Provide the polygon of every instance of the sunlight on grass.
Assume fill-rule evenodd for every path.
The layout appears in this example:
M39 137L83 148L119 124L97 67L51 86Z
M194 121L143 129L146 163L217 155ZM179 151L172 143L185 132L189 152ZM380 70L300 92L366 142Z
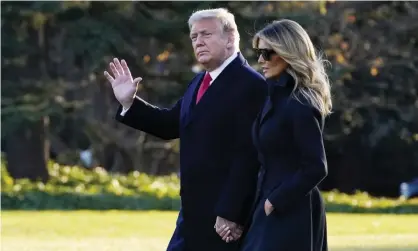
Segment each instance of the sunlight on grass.
M29 212L19 211L15 212L7 211L2 213L2 251L85 251L90 250L111 251L160 251L165 249L174 228L177 212L162 212L148 211L144 212L132 211L53 211ZM387 251L402 250L407 251L418 250L418 233L415 228L418 224L418 217L414 215L364 215L342 214L328 214L328 231L330 251Z

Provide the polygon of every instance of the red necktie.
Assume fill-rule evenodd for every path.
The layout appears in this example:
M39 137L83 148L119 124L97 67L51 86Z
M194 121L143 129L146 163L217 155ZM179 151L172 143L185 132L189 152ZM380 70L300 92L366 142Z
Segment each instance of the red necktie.
M210 82L212 79L209 73L207 71L206 73L198 91L198 92L196 100L196 105L199 102L201 98L209 87L210 86Z

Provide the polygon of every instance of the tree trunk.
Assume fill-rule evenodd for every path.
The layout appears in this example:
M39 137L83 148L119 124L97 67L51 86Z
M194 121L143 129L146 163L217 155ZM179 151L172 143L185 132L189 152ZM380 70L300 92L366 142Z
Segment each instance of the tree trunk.
M6 154L7 166L8 171L13 178L17 179L24 178L28 178L33 181L38 180L45 182L47 181L49 177L47 167L47 162L49 158L49 142L47 139L47 130L49 122L48 118L45 117L35 122L25 122L18 128L8 135L6 137L6 145L5 149Z

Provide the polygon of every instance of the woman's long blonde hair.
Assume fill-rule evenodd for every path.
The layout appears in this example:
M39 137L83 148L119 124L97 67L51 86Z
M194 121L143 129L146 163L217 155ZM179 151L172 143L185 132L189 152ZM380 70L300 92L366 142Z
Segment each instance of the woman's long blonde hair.
M295 87L302 96L307 99L309 103L319 110L324 117L330 114L332 109L332 103L330 89L330 83L325 70L325 64L327 61L322 59L321 55L316 53L314 46L309 36L302 26L293 20L283 19L278 21L275 21L264 28L255 35L253 42L253 47L258 47L259 40L261 39L271 46L274 51L290 65L286 70L295 80ZM298 99L293 90L292 97Z

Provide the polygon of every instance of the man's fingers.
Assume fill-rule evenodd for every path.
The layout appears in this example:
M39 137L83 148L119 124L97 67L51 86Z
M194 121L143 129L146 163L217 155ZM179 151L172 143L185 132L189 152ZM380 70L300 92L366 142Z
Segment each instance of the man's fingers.
M112 62L108 65L110 65L110 68L114 76L117 77L122 74L117 70L117 69L114 63Z
M231 238L232 236L234 240L236 240L240 238L242 234L242 231L236 230L231 232Z
M108 80L111 84L114 80L114 78L106 71L104 71L104 75Z
M225 232L226 225L222 225L221 227L216 226L216 232L220 235L224 230Z
M220 236L222 240L228 243L238 239L241 237L242 231L239 226L235 223L227 220L217 216L217 220L215 225L216 231ZM219 227L218 226L222 224L222 225L223 226Z
M226 226L225 225L219 229L219 232L217 232L222 238L227 237L229 235L230 231L230 229Z
M222 236L222 240L228 242L229 242L230 236L229 235L231 232L231 230L230 230L226 231L226 232L224 236Z
M129 67L127 65L126 61L122 59L121 61L121 65L123 69L125 75L131 76L131 73Z
M114 58L114 63L116 67L116 68L120 75L125 75L124 70L120 62L117 58Z

